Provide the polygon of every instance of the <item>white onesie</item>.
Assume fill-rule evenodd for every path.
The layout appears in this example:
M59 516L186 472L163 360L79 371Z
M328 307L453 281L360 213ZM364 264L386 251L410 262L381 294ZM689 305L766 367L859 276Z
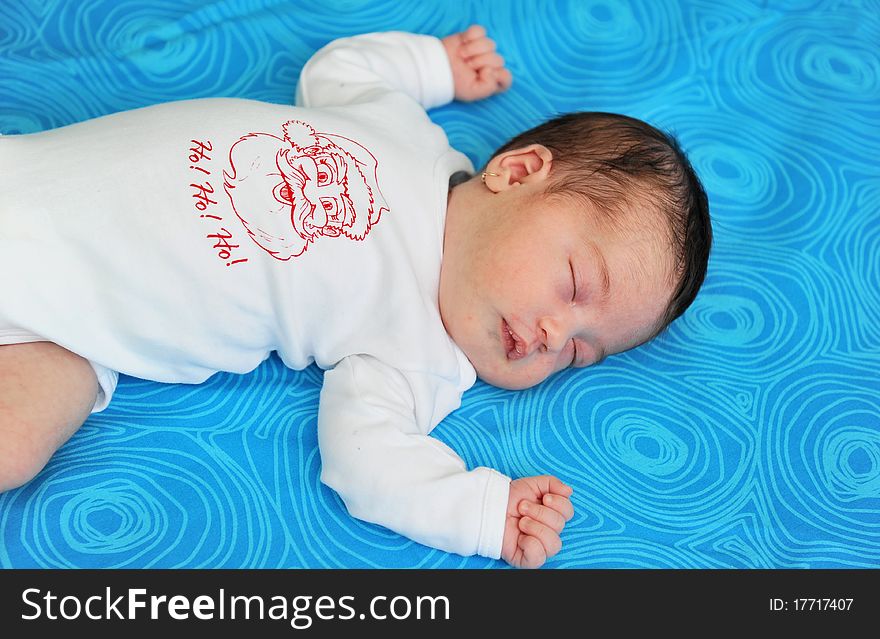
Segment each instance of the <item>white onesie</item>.
M248 373L276 350L286 365L299 370L314 362L326 370L318 421L323 481L339 493L352 515L387 527L422 543L465 555L500 556L510 478L484 466L470 471L450 448L427 434L460 403L461 394L475 382L475 370L443 329L437 299L449 176L472 167L466 157L450 148L444 133L424 112L453 99L452 78L445 52L436 37L387 32L339 40L319 51L302 70L295 107L235 99L180 101L112 115L41 133L0 138L0 344L25 340L28 335L52 341L88 359L97 368L157 381L198 384L219 371Z

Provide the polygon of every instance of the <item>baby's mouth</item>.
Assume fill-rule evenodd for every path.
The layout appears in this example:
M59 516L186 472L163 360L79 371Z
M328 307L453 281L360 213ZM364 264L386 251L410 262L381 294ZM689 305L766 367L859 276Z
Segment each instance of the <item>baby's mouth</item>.
M517 334L513 332L508 323L502 318L501 334L506 354L508 360L517 360L525 357L526 353L525 343Z

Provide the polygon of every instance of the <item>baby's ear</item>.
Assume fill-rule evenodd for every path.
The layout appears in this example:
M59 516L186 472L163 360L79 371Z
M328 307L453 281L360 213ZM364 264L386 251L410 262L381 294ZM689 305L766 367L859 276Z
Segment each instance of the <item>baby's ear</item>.
M502 178L495 183L500 189L512 187L516 185L544 181L548 176L552 166L553 154L547 147L539 144L534 144L524 147L507 151L493 158L487 167L487 171L498 174L498 178Z

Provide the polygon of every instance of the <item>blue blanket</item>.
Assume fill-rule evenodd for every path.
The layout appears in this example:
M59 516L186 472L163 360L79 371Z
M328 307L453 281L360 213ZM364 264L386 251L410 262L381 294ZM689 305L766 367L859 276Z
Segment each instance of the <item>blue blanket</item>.
M445 35L477 22L487 27L516 78L511 92L474 105L451 104L430 115L478 166L508 137L557 113L575 110L615 111L642 118L677 135L704 180L712 206L716 238L706 285L690 310L655 341L586 370L566 372L527 392L507 392L478 383L435 432L472 466L489 465L513 476L554 473L573 485L576 514L550 567L880 567L880 17L878 2L728 2L686 1L456 2L228 0L91 0L84 2L13 0L0 3L0 134L28 133L167 100L229 95L289 104L301 66L317 48L337 37L389 29ZM7 567L497 567L503 563L445 554L349 516L337 495L321 484L315 425L321 370L290 371L275 356L246 376L219 374L200 386L164 385L123 377L109 410L92 416L31 484L0 496L0 565Z

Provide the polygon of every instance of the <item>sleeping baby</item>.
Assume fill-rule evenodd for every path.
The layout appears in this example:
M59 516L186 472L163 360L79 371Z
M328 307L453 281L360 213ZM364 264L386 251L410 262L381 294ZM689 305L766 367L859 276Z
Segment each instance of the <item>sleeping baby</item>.
M711 240L706 194L676 140L637 119L608 113L572 113L551 120L508 141L477 173L425 113L452 100L478 100L508 89L513 79L483 28L476 26L443 39L394 31L340 39L324 47L303 67L294 106L224 98L181 101L115 114L44 132L0 139L0 492L28 483L92 413L107 408L120 373L161 382L198 384L217 372L247 373L275 352L293 370L316 364L325 371L317 421L323 482L338 492L351 514L447 552L500 558L517 567L538 567L560 550L563 525L572 517L571 488L551 475L512 479L489 467L467 468L458 455L429 432L455 408L476 378L505 389L526 389L569 367L586 367L652 339L690 306L704 278Z

